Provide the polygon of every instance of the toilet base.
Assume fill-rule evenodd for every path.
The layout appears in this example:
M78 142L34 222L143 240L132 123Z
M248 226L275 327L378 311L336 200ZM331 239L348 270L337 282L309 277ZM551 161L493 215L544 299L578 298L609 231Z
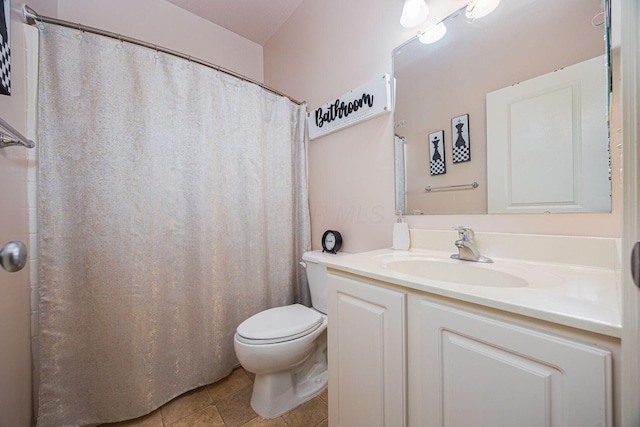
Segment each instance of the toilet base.
M275 418L308 401L320 394L326 388L328 381L326 350L326 344L314 352L298 369L274 373L256 375L251 400L251 406L255 412L263 418L268 419Z

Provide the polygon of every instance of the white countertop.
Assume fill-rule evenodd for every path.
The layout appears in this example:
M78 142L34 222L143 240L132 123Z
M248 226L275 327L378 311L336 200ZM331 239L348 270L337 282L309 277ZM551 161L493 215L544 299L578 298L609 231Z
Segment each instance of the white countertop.
M488 264L471 263L467 261L448 260L451 252L412 248L408 251L396 251L391 248L325 259L320 262L329 268L393 284L418 291L430 293L584 330L619 338L621 333L620 280L619 270L607 267L512 259L492 257L495 263ZM440 262L473 264L473 268L487 268L524 278L529 285L521 287L502 287L471 285L434 280L398 272L389 268L389 262L408 260L416 257L428 259L436 259Z

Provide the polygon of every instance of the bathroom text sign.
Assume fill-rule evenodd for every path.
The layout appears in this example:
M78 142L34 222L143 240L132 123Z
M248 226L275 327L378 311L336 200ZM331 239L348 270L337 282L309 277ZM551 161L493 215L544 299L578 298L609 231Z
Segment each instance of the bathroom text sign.
M323 105L308 114L309 138L314 139L371 118L390 112L390 77L387 73L339 97L333 101Z

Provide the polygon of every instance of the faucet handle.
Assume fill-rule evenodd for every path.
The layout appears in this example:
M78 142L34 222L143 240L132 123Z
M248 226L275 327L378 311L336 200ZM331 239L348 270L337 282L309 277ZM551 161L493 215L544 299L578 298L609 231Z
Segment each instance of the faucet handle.
M465 226L456 226L458 227L453 227L453 229L458 231L460 239L466 240L471 242L474 241L474 233L473 229L470 228Z

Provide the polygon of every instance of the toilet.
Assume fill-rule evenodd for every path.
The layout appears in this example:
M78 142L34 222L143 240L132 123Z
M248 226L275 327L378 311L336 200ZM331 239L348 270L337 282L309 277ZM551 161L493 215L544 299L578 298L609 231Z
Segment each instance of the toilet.
M234 345L237 358L245 370L256 374L251 400L251 406L257 414L266 419L275 418L318 395L326 387L328 379L327 364L327 283L327 268L317 263L323 258L343 255L311 251L303 254L303 262L299 263L306 269L313 308L297 304L268 309L252 316L239 325L234 336Z

